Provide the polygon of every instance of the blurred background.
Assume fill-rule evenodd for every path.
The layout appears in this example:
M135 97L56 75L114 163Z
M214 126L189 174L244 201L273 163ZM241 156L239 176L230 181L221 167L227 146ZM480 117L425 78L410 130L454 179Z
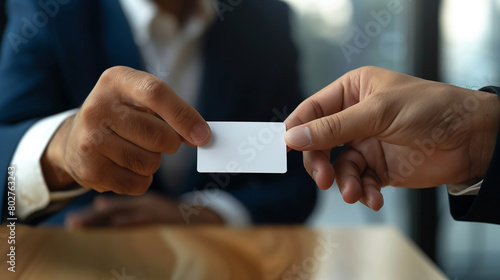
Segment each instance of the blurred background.
M311 95L348 71L366 65L374 65L429 79L450 83L464 87L477 89L487 85L500 85L500 0L418 0L282 0L291 5L293 12L293 35L301 55L301 73L305 95ZM392 225L409 235L438 265L450 279L473 280L500 279L500 226L454 221L450 216L446 188L441 186L433 190L410 190L391 188L384 188L385 205L380 212L376 213L359 204L350 205L343 202L335 185L329 190L320 192L318 206L308 222L311 227L359 226L369 224ZM0 13L4 13L4 6L0 4ZM0 16L2 22L6 17Z
M378 66L433 80L441 81L469 88L477 89L489 85L500 85L500 0L422 0L418 1L404 0L283 0L292 6L294 38L301 54L301 74L306 95L311 95L348 71L364 65ZM385 206L376 214L361 204L349 205L343 202L336 186L328 191L320 191L320 200L315 212L308 222L313 227L355 226L370 224L386 224L393 225L409 235L443 270L450 279L473 280L500 279L500 226L475 223L456 222L450 216L446 187L442 185L434 190L408 190L393 188L384 188Z

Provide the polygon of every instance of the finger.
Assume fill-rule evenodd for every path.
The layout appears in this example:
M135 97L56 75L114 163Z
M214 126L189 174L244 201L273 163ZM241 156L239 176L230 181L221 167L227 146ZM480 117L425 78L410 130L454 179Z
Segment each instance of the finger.
M378 179L373 171L368 169L363 174L361 178L363 194L362 199L368 207L375 211L377 211L381 209L384 203L383 194L382 196L381 190L380 183Z
M363 94L360 90L360 70L357 69L347 73L332 83L304 101L293 111L285 121L288 129L307 123L315 119L321 118L338 112L346 108L355 104L361 100L360 95Z
M317 119L296 127L292 128L285 133L285 141L288 147L299 151L312 150L321 150L330 149L356 139L376 136L380 130L380 121L375 116L377 115L374 108L367 103L358 103L338 113Z
M100 154L97 153L91 164L82 163L80 168L72 170L71 176L81 185L88 188L91 188L99 192L112 191L119 194L140 195L145 193L152 182L153 176L145 176L138 174L118 165L108 158Z
M127 197L101 196L94 197L93 205L79 212L75 212L67 215L66 220L66 225L71 229L77 229L81 228L113 225L116 217L126 217L132 214L135 207L134 199Z
M330 162L330 150L326 151L308 151L303 153L303 157L304 165L307 171L316 183L320 189L325 190L331 187L333 183L335 177L335 173L333 168Z
M107 70L100 78L109 83L120 92L125 102L141 107L150 109L159 115L163 119L178 133L186 140L195 145L203 145L209 142L210 134L210 129L208 125L198 112L186 102L176 95L174 91L164 82L160 79L148 73L125 67L115 67Z
M138 146L152 152L172 154L176 152L182 142L182 138L171 126L161 119L152 114L123 105L123 110L128 110L126 115L114 114L114 118L109 123L104 124L121 137Z
M113 196L99 196L95 198L93 204L93 208L98 212L104 215L108 216L114 213L121 213L133 211L137 206L137 197L117 196L111 195Z
M362 155L354 149L347 147L339 156L334 165L334 169L336 173L337 184L344 200L348 203L354 203L361 199L363 193L362 188L361 175L364 171L366 167L366 163Z
M65 223L68 228L73 229L78 229L90 227L109 226L113 224L113 221L116 216L128 216L134 210L134 200L128 197L100 196L95 197L92 205L79 212L74 212L67 215Z
M110 217L110 223L112 226L119 227L124 227L141 225L155 223L151 216L139 211L135 211L137 212L120 213L116 213ZM157 224L160 221L156 221Z
M131 217L132 213L122 214L124 213L117 213L110 218L110 225L116 227L123 227L130 226L137 222L134 218L134 221Z
M88 207L78 212L73 212L66 215L65 220L65 226L70 230L77 230L86 228L91 227L108 226L109 222L103 215L99 215L92 207Z
M386 158L384 150L382 146L381 142L374 138L370 137L370 138L361 139L360 141L354 141L350 144L356 147L356 150L361 154L362 154L369 168L366 172L373 172L373 176L377 178L379 186L383 186L387 185L388 181L387 174L388 174Z
M289 125L286 123L285 122L286 128L287 131L289 129ZM292 149L288 147L287 148L287 153L291 151ZM285 141L285 138L284 139Z
M159 169L161 162L161 154L148 151L124 139L112 132L110 134L104 142L96 147L98 151L119 166L127 169L137 174L144 176L151 176Z

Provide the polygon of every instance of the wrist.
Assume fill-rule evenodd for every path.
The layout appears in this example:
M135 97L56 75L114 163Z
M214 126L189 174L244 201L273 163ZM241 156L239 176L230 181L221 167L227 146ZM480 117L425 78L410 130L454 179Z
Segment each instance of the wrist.
M64 159L64 148L66 141L66 137L68 133L70 125L74 117L73 115L64 121L55 133L47 146L41 158L41 162L44 178L48 187L52 191L63 190L70 186L74 181L67 171Z
M478 91L474 93L479 105L473 114L471 143L470 146L471 168L471 179L476 180L474 179L484 178L489 166L495 149L499 124L500 112L500 106L498 98L495 94Z

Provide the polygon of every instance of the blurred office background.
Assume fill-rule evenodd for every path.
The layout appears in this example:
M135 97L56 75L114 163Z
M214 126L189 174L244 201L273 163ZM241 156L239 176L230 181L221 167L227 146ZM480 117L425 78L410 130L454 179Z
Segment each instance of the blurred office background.
M293 35L301 53L301 71L305 93L311 95L348 71L364 65L374 65L430 79L476 89L488 85L500 85L500 0L418 0L284 0L293 8ZM319 205L308 223L315 227L356 226L370 224L387 224L395 226L412 237L451 279L472 280L500 279L500 226L475 223L455 222L450 215L446 188L442 186L434 190L410 190L391 188L384 188L385 206L376 214L361 204L349 205L344 203L336 187L320 192Z
M476 89L486 85L500 85L500 0L342 0L283 0L291 5L293 12L293 34L301 54L301 71L305 93L311 95L348 71L364 65L374 65L418 76ZM500 279L500 226L475 223L456 222L450 217L446 188L442 186L434 190L408 190L388 187L384 189L385 205L380 212L376 213L359 204L351 205L344 203L336 187L320 192L318 206L308 223L314 227L359 226L369 224L382 224L395 226L413 238L450 278L456 280L475 280ZM3 0L0 0L0 14L4 13ZM356 38L356 30L364 33ZM6 17L0 16L2 26Z

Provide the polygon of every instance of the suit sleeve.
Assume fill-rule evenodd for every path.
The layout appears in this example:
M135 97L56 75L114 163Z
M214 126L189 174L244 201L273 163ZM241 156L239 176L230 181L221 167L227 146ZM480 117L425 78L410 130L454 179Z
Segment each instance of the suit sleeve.
M38 119L55 113L64 110L61 105L62 100L58 94L61 86L54 82L59 80L55 70L55 60L50 47L51 37L49 39L50 19L43 25L36 21L42 18L35 18L36 13L41 13L37 1L19 0L11 0L7 2L8 22L2 40L0 59L0 182L0 211L2 218L6 217L6 203L7 170L20 140L24 134Z
M477 196L470 195L456 196L449 195L451 213L454 219L462 221L481 222L487 223L500 224L500 171L500 130L499 128L494 153L489 167L478 194ZM500 88L496 87L486 87L480 90L497 94L497 97L500 93Z

